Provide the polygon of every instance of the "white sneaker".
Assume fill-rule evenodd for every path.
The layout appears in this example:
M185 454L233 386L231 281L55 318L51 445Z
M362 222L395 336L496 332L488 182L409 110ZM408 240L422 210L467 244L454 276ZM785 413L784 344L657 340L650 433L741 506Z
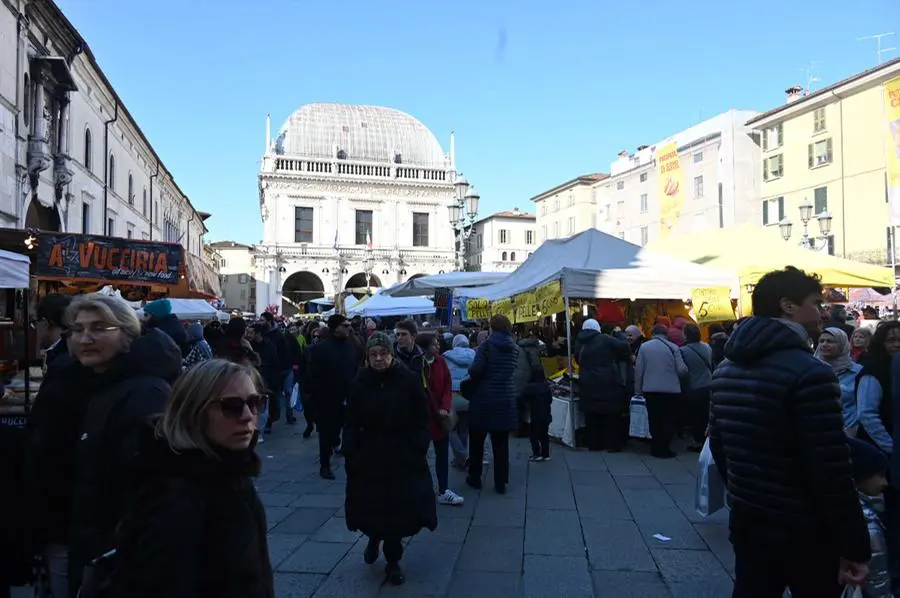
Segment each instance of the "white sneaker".
M456 506L460 506L464 504L465 500L462 496L460 496L448 488L444 493L438 496L438 503L443 505Z

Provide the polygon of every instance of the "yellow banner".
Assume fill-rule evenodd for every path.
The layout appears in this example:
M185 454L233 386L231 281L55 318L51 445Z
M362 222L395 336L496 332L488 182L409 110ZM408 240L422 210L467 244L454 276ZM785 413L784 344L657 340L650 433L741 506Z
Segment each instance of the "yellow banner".
M527 292L514 296L514 302L516 323L527 323L536 321L540 319L540 309L534 292Z
M726 287L712 287L691 289L692 310L697 323L702 324L727 321L735 319L730 296L730 289Z
M511 323L516 323L515 316L515 312L512 298L507 298L491 302L491 315L504 315L509 319Z
M491 305L489 301L485 299L469 299L466 303L466 315L468 319L474 321L489 320L491 316Z
M684 200L684 178L680 163L676 142L671 142L658 148L656 156L658 169L660 212L660 238L665 238L677 224L681 214Z
M537 288L533 293L534 299L537 305L538 311L541 317L554 315L554 314L565 311L565 304L559 281L554 281Z
M900 226L900 76L884 83L884 92L885 112L888 130L887 147L887 165L890 211L890 218L892 226Z

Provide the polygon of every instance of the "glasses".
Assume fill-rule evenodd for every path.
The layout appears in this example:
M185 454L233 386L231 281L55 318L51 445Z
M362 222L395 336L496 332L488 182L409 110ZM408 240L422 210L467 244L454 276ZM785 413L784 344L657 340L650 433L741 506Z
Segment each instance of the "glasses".
M120 329L119 326L104 324L96 324L85 327L75 326L68 329L68 335L74 339L87 336L89 335L92 338L96 338L111 333Z
M265 409L268 399L268 395L258 394L252 394L245 398L236 396L223 397L217 400L223 415L229 419L239 419L243 414L245 406L247 407L252 415L258 415L260 411Z

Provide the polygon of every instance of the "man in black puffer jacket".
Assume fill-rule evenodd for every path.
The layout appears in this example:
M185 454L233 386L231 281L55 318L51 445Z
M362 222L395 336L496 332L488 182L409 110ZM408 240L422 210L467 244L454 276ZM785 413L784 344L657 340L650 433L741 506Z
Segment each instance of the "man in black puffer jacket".
M871 556L867 525L860 508L852 476L849 448L844 436L839 387L831 368L813 356L808 336L821 330L820 306L823 291L818 279L792 267L763 275L752 294L754 316L743 321L726 344L724 360L713 375L710 427L710 444L717 466L725 476L732 501L730 527L735 556L734 598L780 597L788 586L795 598L839 597L842 583L854 585L864 582Z

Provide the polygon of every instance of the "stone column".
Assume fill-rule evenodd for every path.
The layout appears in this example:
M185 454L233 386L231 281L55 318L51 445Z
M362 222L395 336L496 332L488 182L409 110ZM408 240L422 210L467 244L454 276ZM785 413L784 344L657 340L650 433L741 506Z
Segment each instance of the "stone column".
M58 121L57 125L58 129L58 141L56 153L68 155L68 119L70 107L70 101L67 93L64 92L58 99L59 105Z

